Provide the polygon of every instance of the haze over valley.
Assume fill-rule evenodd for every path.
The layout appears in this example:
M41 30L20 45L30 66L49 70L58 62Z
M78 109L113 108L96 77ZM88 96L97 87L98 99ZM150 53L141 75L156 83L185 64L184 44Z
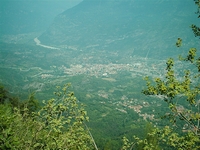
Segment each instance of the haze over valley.
M58 3L53 1L30 1L1 1L0 20L0 81L12 94L20 97L25 100L28 93L35 92L36 98L40 101L52 98L56 86L68 83L72 85L70 90L74 92L79 101L85 105L90 119L88 125L93 135L97 140L97 144L102 143L99 147L101 150L109 144L109 140L115 141L111 144L114 150L119 148L119 140L123 134L141 134L143 128L138 128L138 123L144 128L146 121L153 122L158 126L162 126L163 122L157 119L167 111L167 105L161 101L159 96L149 97L142 94L141 91L145 88L146 84L143 78L146 76L153 78L159 77L165 79L166 58L174 57L176 62L175 69L177 77L183 73L183 66L192 70L191 66L183 62L178 61L178 55L181 54L185 56L189 48L199 46L198 39L195 38L190 27L191 23L197 24L199 23L195 14L196 8L192 0L158 0L89 0L77 1L63 0ZM182 47L178 48L175 45L176 41L180 36L183 41Z

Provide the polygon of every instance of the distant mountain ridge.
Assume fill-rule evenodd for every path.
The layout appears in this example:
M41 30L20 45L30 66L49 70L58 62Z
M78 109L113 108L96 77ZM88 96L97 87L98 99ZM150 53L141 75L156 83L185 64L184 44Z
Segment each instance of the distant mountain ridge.
M195 18L194 11L195 6L191 0L185 0L184 2L181 0L174 1L170 0L163 1L163 0L113 0L83 0L81 3L57 16L54 20L52 24L39 38L42 43L64 47L72 46L78 49L89 50L87 49L104 50L115 50L136 49L139 51L145 51L144 54L150 48L155 50L161 47L165 49L169 49L168 43L180 36L191 30L188 27ZM183 30L179 29L183 28Z
M49 0L1 0L0 3L0 35L3 34L22 34L32 32L39 32L43 31L50 25L53 20L55 16L62 12L66 9L71 7L78 3L78 1L82 1L80 0L75 0L69 3L68 3L64 0L55 1Z

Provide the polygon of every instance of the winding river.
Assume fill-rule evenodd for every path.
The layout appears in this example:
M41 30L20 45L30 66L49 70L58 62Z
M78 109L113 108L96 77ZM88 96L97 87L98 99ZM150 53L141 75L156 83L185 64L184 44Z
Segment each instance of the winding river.
M40 40L36 37L35 39L34 37L34 40L36 44L36 45L50 49L55 49L59 50L59 48L54 47L41 44Z

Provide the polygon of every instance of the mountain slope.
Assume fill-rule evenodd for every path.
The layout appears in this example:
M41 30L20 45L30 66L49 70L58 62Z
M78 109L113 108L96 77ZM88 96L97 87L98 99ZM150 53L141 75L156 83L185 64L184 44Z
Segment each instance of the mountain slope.
M44 31L51 23L55 17L57 15L67 9L73 6L82 0L75 0L71 2L67 2L63 0L56 1L48 0L1 0L0 3L0 34L18 34L32 32Z
M175 1L171 0L166 1L160 0L150 0L152 1L145 0L141 1L137 0L85 0L78 5L64 12L56 17L50 27L39 38L42 43L64 47L76 47L76 49L87 50L91 49L100 50L130 50L128 49L136 50L135 54L141 53L144 57L150 48L153 52L151 55L157 54L156 50L160 48L168 50L174 47L173 43L177 37L180 37L188 33L189 38L192 34L188 27L195 19L194 11L196 10L192 1L186 0L183 2L180 0ZM169 43L173 45L171 48ZM181 27L184 30L180 30ZM163 54L163 50L160 54Z

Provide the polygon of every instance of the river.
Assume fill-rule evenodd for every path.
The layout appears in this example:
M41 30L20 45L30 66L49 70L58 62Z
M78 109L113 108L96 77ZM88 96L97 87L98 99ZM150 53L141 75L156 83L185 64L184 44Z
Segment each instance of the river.
M54 47L41 44L40 40L36 37L35 39L34 37L34 40L36 44L36 45L50 49L55 49L59 50L59 48Z

